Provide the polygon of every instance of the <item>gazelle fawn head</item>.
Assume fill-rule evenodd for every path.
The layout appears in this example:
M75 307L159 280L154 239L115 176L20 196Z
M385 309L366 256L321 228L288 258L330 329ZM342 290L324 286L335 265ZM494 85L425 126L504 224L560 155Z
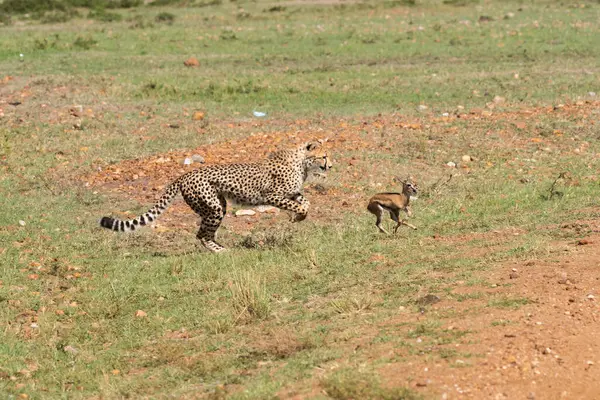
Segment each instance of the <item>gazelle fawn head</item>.
M403 179L402 179L398 177L393 178L398 182L402 184L402 193L408 196L409 201L411 196L412 197L417 197L419 188L418 187L418 186L412 177L408 176L407 178Z

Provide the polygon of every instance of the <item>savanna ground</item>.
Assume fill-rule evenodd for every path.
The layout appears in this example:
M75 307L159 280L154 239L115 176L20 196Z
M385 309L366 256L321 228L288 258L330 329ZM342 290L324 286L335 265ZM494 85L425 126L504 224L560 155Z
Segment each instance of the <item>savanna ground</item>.
M598 169L600 101L600 6L599 2L421 0L369 3L345 1L231 2L216 1L75 12L3 16L0 28L0 322L0 392L3 398L310 398L365 399L472 398L515 399L596 398L600 396L599 278L600 224ZM232 250L222 255L209 254L196 244L197 217L179 201L152 228L124 236L97 227L101 215L133 216L148 208L168 181L198 164L182 165L184 159L198 153L208 162L252 160L307 139L329 138L325 145L336 164L326 180L309 183L305 191L313 206L306 222L290 224L285 213L261 213L248 217L226 216L219 240ZM408 175L417 179L422 193L413 206L415 230L401 229L396 236L379 235L364 205L373 192L398 189L393 177ZM183 65L189 57L196 57L199 65ZM254 118L252 111L267 112L266 118Z

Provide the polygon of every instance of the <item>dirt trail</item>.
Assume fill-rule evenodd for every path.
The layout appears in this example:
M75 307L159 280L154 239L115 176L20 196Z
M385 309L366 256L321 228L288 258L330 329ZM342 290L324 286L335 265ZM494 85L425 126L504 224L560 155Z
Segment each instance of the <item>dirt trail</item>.
M409 385L429 395L439 395L443 398L504 399L599 399L600 395L600 236L600 221L590 221L589 225L595 233L579 242L555 243L547 259L536 261L528 261L496 268L485 273L486 280L493 283L482 298L463 301L444 300L433 306L431 311L458 311L459 317L446 319L444 330L469 331L459 345L450 345L460 354L472 356L451 357L447 360L429 362L423 357L413 358L407 363L388 364L380 370L388 385ZM515 310L492 308L477 310L488 303L488 296L500 293L511 299L528 299L532 302ZM474 288L457 287L453 293L469 293Z

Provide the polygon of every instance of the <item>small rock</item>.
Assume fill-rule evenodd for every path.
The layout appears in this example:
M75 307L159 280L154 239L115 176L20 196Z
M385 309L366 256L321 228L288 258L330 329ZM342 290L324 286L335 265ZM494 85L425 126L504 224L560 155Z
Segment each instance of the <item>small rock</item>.
M147 317L147 313L145 311L141 310L137 310L135 314L135 317L142 318Z
M242 216L252 216L256 214L256 212L252 210L238 210L237 212L236 210L235 216L239 217Z
M553 351L549 348L547 347L542 350L542 354L546 354L545 355L553 353L551 352Z
M422 306L431 305L439 302L442 300L437 296L432 294L428 294L416 300L415 303Z
M463 155L462 158L461 158L463 162L471 162L473 160L471 156L469 155Z
M566 284L568 282L567 273L565 272L561 272L560 277L558 281L559 284Z
M424 105L422 105L422 104L418 106L418 110L422 112L427 110L428 108L428 106Z
M257 211L260 213L274 213L278 212L278 209L275 207L266 205L263 205L256 207L256 211Z
M193 154L191 158L193 162L200 163L204 163L205 161L204 157L200 155L197 154Z
M592 244L593 242L589 240L585 239L581 239L576 242L576 244L581 246L584 245Z
M509 274L509 278L511 279L515 279L519 277L518 273L514 272L512 272Z
M459 359L455 361L456 364L463 365L465 364L465 361Z
M20 226L25 226L26 224L26 222L22 220L19 220L18 222Z
M596 97L596 93L594 92L588 92L588 95L591 97Z
M64 351L73 354L77 354L79 351L74 347L70 345L66 345L68 346L64 346L63 349Z
M493 102L496 104L501 104L505 103L506 99L503 97L499 96L495 96L493 99Z
M184 61L184 65L188 67L196 67L200 65L199 61L194 57L191 57Z
M514 14L515 13L509 12L504 15L504 19L510 19L514 17L516 15Z
M593 301L595 298L596 297L592 294L589 294L587 297L587 299Z
M427 381L419 381L415 383L416 387L426 387L428 383Z
M29 326L34 329L40 328L39 327L39 325L37 323L33 323Z
M266 117L267 113L258 111L253 111L253 115L258 118Z
M449 167L454 168L456 167L456 163L455 163L451 161L446 164Z
M444 117L448 117L449 115L449 113L445 112L441 115Z

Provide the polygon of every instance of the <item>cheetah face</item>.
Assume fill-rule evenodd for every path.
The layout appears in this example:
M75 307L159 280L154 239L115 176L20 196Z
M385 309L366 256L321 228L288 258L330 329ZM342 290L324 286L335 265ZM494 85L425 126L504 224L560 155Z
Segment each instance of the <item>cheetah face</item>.
M315 155L307 157L304 162L305 171L308 173L310 172L317 173L324 173L328 171L328 170L332 168L332 164L331 160L326 153L321 155Z

